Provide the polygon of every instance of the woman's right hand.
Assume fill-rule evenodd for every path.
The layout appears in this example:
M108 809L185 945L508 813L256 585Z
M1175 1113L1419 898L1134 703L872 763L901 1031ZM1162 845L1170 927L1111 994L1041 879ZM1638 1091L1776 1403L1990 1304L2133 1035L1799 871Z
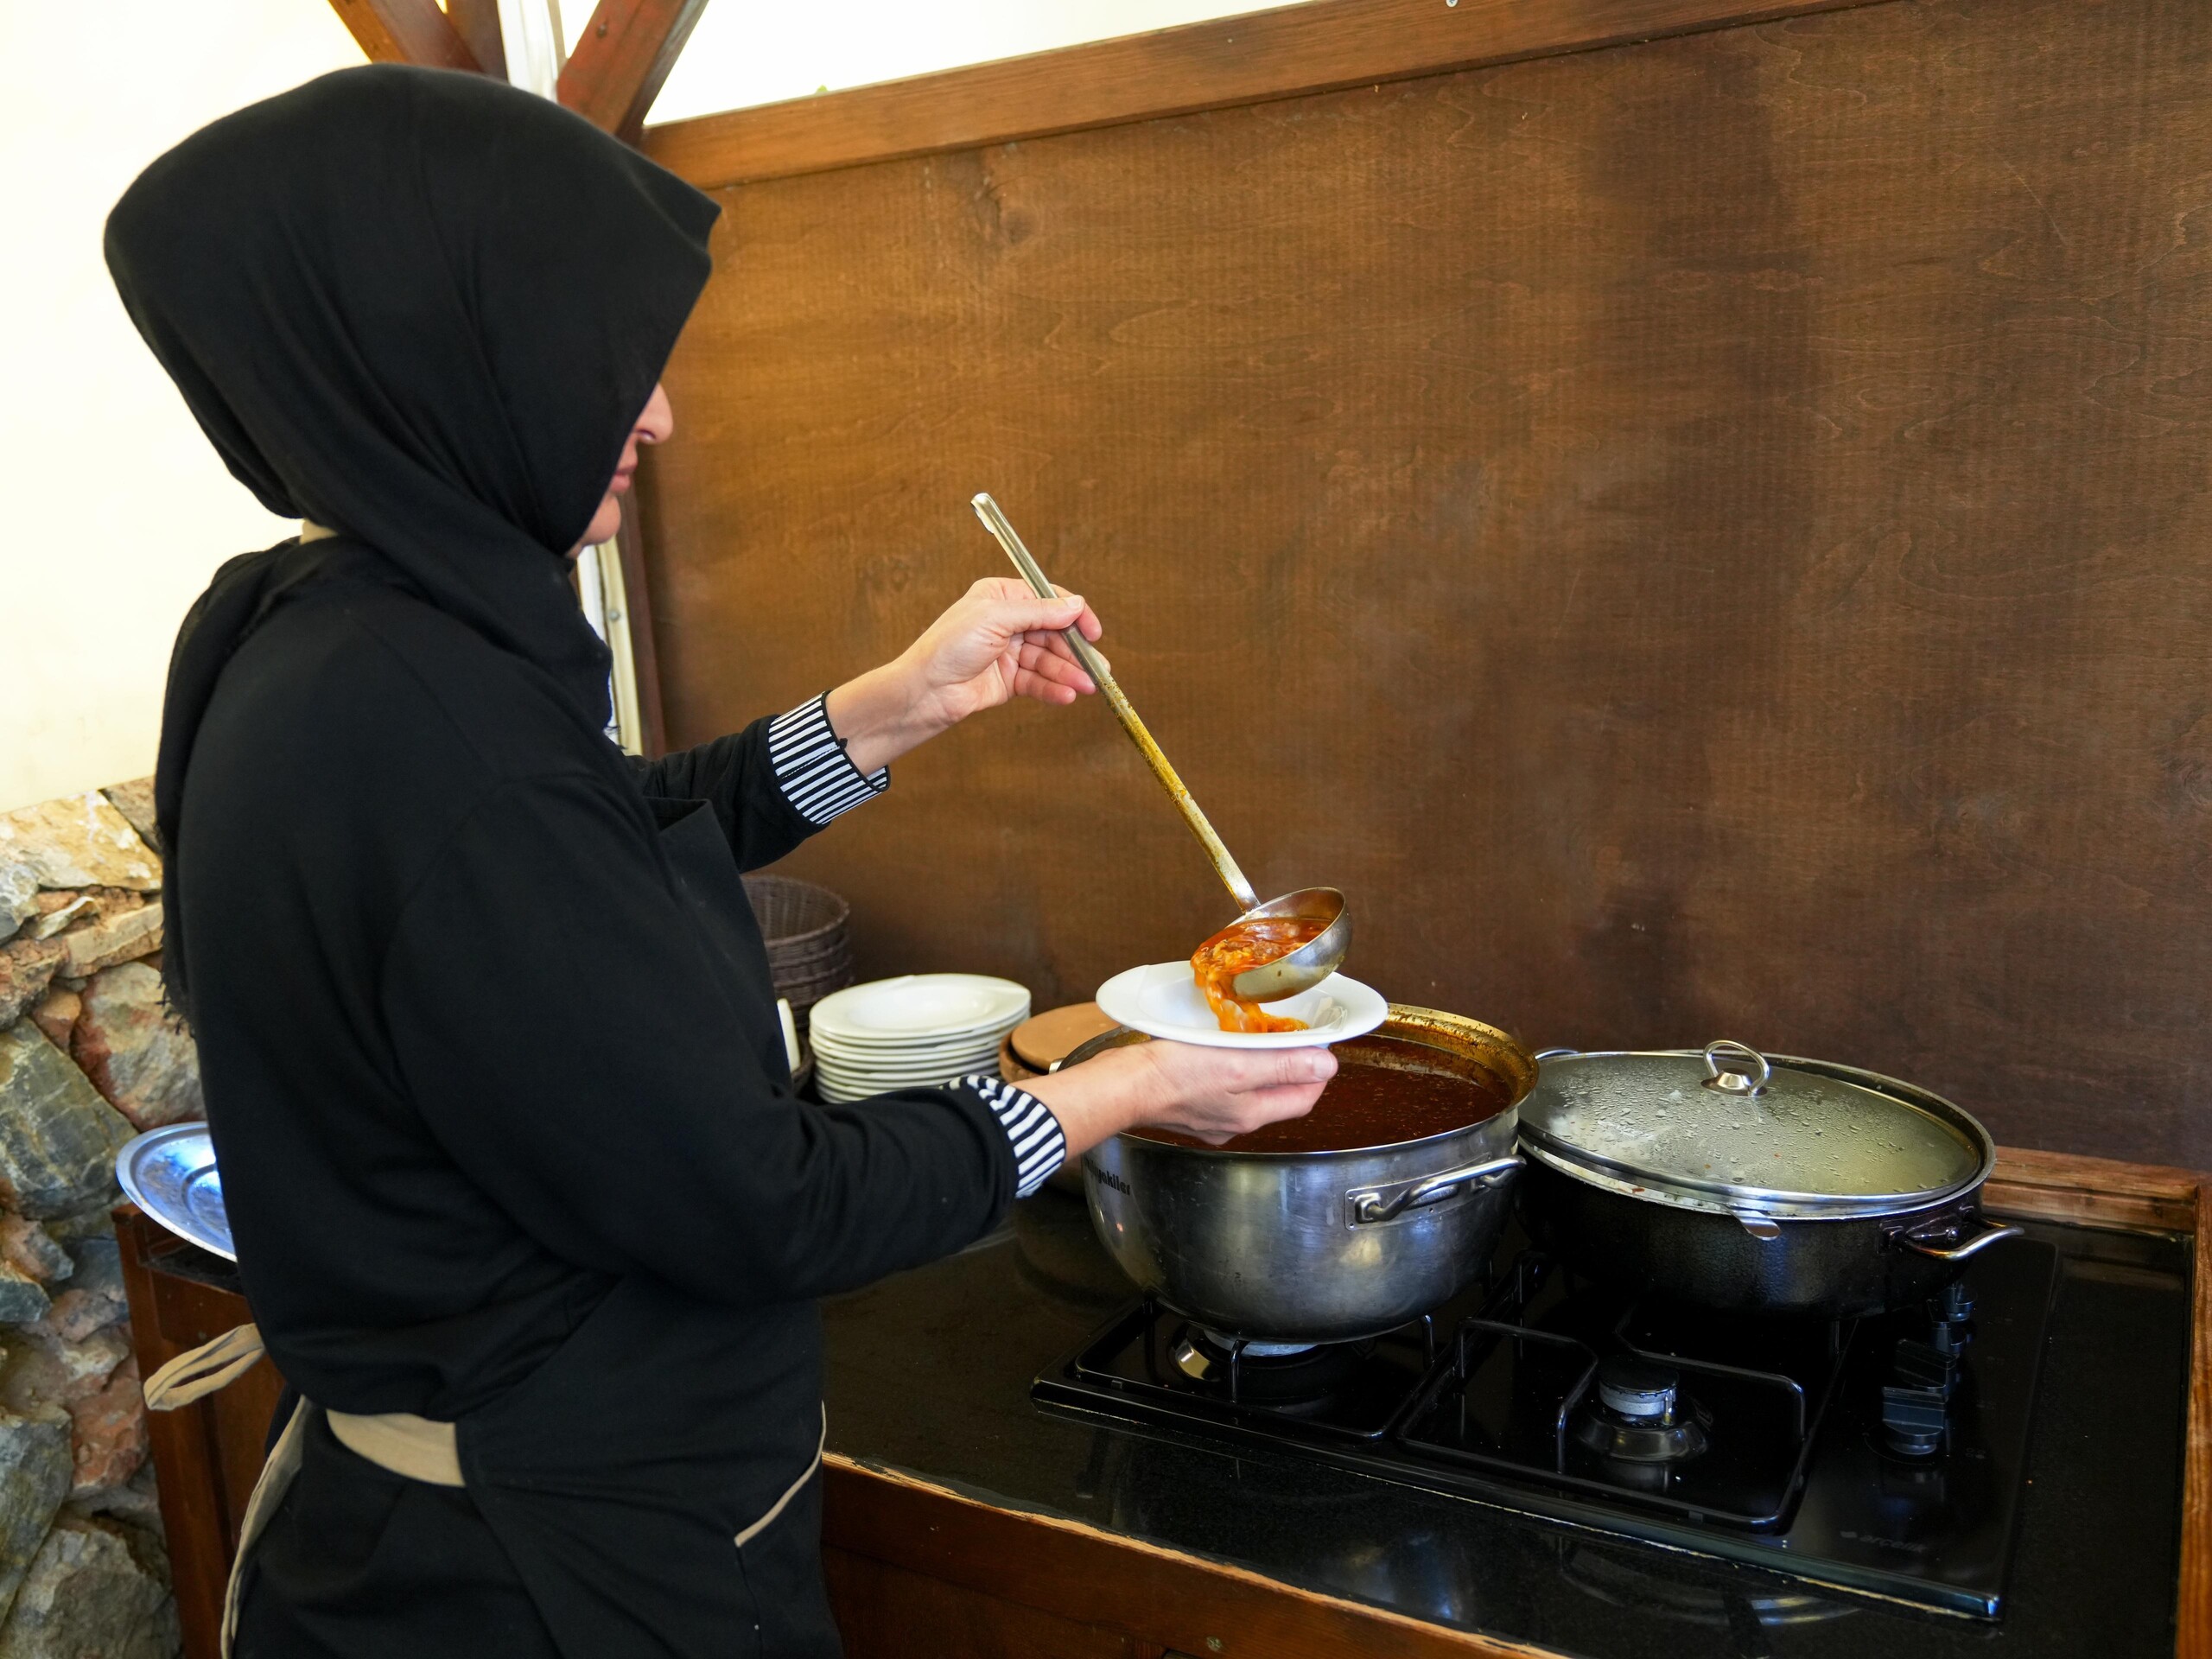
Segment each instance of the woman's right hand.
M1216 1145L1271 1122L1307 1113L1337 1070L1337 1059L1325 1046L1243 1051L1154 1040L1108 1051L1078 1065L1021 1085L1051 1109L1067 1138L1069 1159L1124 1129L1149 1126L1170 1128Z

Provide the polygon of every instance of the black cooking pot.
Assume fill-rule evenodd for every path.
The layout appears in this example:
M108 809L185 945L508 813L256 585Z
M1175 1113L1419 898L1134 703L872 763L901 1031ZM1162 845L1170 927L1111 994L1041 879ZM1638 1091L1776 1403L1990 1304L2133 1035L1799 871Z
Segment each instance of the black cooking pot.
M1698 1051L1590 1053L1555 1050L1541 1056L1538 1083L1521 1107L1520 1142L1528 1160L1518 1200L1525 1226L1540 1246L1590 1275L1701 1306L1732 1312L1847 1316L1879 1313L1934 1294L1976 1253L2021 1230L1980 1217L1980 1191L1994 1165L1994 1147L1983 1126L1955 1105L1923 1090L1860 1069L1789 1057L1770 1058L1724 1040Z

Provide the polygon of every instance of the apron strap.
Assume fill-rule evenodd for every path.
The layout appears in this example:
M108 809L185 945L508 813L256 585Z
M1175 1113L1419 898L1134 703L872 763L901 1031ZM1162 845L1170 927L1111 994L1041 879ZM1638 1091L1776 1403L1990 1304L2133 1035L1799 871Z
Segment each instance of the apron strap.
M826 1403L823 1408L823 1424L816 1451L806 1468L777 1500L766 1514L735 1535L734 1543L741 1549L771 1526L819 1470L826 1444Z
M281 1504L300 1467L304 1437L317 1409L310 1402L301 1400L270 1452L248 1501L241 1525L239 1541L226 1586L220 1636L220 1659L231 1659L247 1569L260 1537Z
M335 1438L357 1455L393 1473L428 1484L458 1488L466 1485L458 1456L455 1424L404 1413L363 1415L328 1410L324 1414Z
M429 1484L463 1487L454 1426L409 1414L356 1414L328 1410L325 1414L336 1438L358 1455L389 1471ZM146 1380L143 1391L147 1409L167 1411L186 1407L228 1385L260 1361L265 1351L257 1325L248 1322L173 1358Z
M235 1381L263 1357L264 1349L257 1325L249 1322L174 1357L144 1381L144 1404L149 1410L168 1411L188 1405Z

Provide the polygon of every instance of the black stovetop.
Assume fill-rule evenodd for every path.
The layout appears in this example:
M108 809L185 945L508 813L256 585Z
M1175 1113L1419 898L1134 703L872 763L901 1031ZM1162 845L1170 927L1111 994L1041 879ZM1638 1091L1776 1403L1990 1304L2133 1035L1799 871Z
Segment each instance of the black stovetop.
M1227 1343L1146 1299L1038 1380L1033 1395L1046 1407L1225 1443L1267 1445L1404 1484L1476 1499L1636 1539L1771 1567L1809 1581L1988 1618L2001 1611L2059 1260L2050 1243L2017 1238L1985 1250L1937 1302L1881 1317L1840 1321L1726 1317L1614 1293L1523 1250L1496 1281L1433 1315L1369 1343L1281 1353Z
M1058 1516L1328 1595L1351 1598L1446 1630L1477 1632L1580 1659L2150 1659L2173 1652L2192 1291L2187 1239L2031 1223L2029 1234L2059 1252L2059 1272L2002 1615L1993 1621L1826 1586L1763 1566L1638 1539L1608 1523L1585 1523L1487 1492L1439 1491L1368 1474L1292 1444L1133 1421L1127 1414L1037 1406L1031 1389L1040 1371L1090 1342L1135 1293L1096 1243L1083 1204L1049 1190L1017 1205L1007 1230L972 1250L831 1301L824 1308L830 1448L868 1465L899 1470L1010 1511ZM1522 1244L1510 1234L1498 1260L1510 1265Z

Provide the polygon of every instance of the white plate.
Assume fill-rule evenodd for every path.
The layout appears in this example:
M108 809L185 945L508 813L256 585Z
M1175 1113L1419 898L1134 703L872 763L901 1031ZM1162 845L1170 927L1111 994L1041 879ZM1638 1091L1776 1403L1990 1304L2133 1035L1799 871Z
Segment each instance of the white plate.
M814 1003L810 1016L810 1027L832 1037L865 1045L946 1039L1017 1024L1029 1012L1029 991L1014 982L983 976L949 973L906 976L847 988Z
M1196 983L1188 961L1139 966L1116 976L1101 987L1096 998L1103 1012L1118 1023L1157 1038L1228 1048L1271 1049L1329 1045L1363 1034L1378 1027L1389 1014L1386 1001L1370 987L1338 973L1296 996L1262 1005L1270 1014L1305 1020L1307 1030L1246 1034L1223 1031Z
M819 1061L831 1070L850 1072L912 1071L933 1066L968 1065L978 1059L996 1060L1001 1046L995 1041L957 1048L914 1053L896 1053L859 1058L836 1052L817 1050Z
M981 1062L958 1070L933 1069L900 1076L855 1076L830 1071L819 1074L823 1086L853 1092L881 1092L899 1088L942 1086L961 1077L982 1073L996 1075L995 1062Z
M863 1061L895 1060L905 1057L964 1051L997 1044L1021 1022L1018 1021L986 1027L975 1031L936 1037L910 1039L900 1042L860 1042L823 1033L817 1039L817 1046L825 1051Z
M893 1060L906 1056L951 1052L963 1052L998 1043L1016 1026L1013 1025L987 1027L978 1031L939 1038L915 1039L899 1043L856 1043L823 1033L820 1045L830 1052L864 1061Z
M996 1051L987 1053L944 1060L931 1060L908 1066L857 1067L823 1064L821 1068L823 1075L849 1082L895 1083L922 1077L942 1078L998 1069L999 1058Z
M923 1077L940 1079L980 1071L995 1071L1000 1063L996 1051L992 1052L942 1061L929 1061L910 1066L865 1068L829 1065L820 1066L822 1075L845 1082L891 1084Z
M964 1037L893 1045L855 1045L823 1034L815 1042L818 1052L863 1064L892 1063L950 1053L961 1054L984 1048L995 1049L1001 1039L1014 1027L1010 1026L1002 1029L994 1028Z
M946 1086L952 1079L943 1077L932 1077L895 1084L868 1084L842 1085L834 1079L823 1078L819 1083L820 1091L824 1100L831 1103L849 1103L904 1088L935 1088Z

